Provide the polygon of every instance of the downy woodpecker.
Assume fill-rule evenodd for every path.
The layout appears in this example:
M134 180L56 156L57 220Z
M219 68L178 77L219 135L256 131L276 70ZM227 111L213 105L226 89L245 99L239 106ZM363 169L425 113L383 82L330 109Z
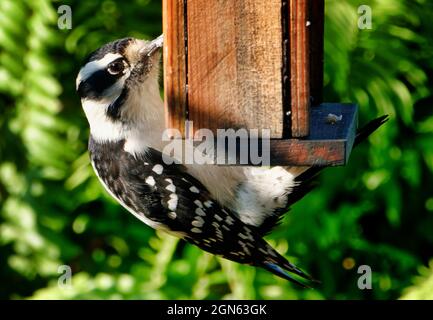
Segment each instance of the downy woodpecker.
M107 44L90 54L79 73L76 82L76 88L90 126L89 151L92 165L103 186L119 203L136 217L151 227L173 234L206 251L233 261L264 268L281 277L304 286L298 277L313 280L310 276L288 261L270 246L263 238L279 221L282 215L288 211L290 206L311 190L312 180L321 168L239 167L208 165L165 164L162 155L163 146L162 137L165 127L163 103L158 85L162 36L153 41L146 41L130 38L120 39ZM386 120L382 117L373 121L358 134L356 144L375 130Z

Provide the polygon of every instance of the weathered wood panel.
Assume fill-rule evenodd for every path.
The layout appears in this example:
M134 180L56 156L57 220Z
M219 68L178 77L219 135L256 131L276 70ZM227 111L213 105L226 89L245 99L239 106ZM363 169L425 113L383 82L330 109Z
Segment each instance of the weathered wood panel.
M260 1L256 0L220 0L216 1L202 0L188 0L186 9L188 24L188 97L189 120L194 121L194 127L215 129L220 128L269 128L273 138L281 138L283 129L282 90L282 45L281 0Z
M291 133L292 137L306 137L309 133L309 116L310 94L310 78L309 33L310 24L309 17L309 2L315 0L290 0L289 13L290 21L289 25L290 31L290 70L291 88L290 92L291 106Z
M180 130L183 136L187 110L187 88L186 57L185 46L186 42L185 33L184 0L163 0L163 21L164 43L164 91L165 105L166 127Z
M164 0L164 22L165 44L164 53L167 126L185 131L184 124L185 119L194 120L194 129L209 128L214 130L220 128L271 128L271 165L340 165L346 163L351 150L356 126L356 107L336 104L325 104L310 109L311 102L316 105L322 101L323 73L323 52L324 0L270 0L266 1L252 0ZM328 111L340 112L344 119L336 124L323 123ZM285 112L290 110L290 126L284 125Z
M183 129L186 116L195 123L195 128L208 128L212 129L233 127L270 128L274 138L283 138L283 123L286 116L285 111L290 111L290 127L284 132L294 137L303 137L309 134L308 122L310 99L315 104L322 102L323 72L323 46L324 0L270 0L266 1L252 0L164 0L165 66L165 78L167 117L167 126ZM283 71L288 77L288 87L283 77ZM287 43L282 43L285 36Z

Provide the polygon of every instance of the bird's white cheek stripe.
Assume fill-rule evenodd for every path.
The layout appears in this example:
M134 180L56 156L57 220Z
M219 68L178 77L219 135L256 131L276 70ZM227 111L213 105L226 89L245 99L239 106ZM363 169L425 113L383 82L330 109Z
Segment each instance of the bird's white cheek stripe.
M93 101L84 99L82 101L82 105L90 126L90 130L93 138L98 141L117 141L123 138L125 133L123 129L121 124L114 122L107 118L105 111L107 107L107 103Z

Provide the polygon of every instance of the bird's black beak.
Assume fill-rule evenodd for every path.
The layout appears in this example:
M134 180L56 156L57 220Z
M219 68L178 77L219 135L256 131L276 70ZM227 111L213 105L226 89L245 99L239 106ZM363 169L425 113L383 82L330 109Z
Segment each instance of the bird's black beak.
M159 71L160 60L160 56L159 52L163 45L163 34L157 38L151 41L139 40L135 40L131 45L126 55L131 62L132 60L133 69L131 74L129 78L129 82L133 81L134 79L141 83L153 70L156 79Z
M153 40L147 45L143 48L141 53L150 57L151 56L156 52L163 47L163 41L164 37L163 34L157 38Z

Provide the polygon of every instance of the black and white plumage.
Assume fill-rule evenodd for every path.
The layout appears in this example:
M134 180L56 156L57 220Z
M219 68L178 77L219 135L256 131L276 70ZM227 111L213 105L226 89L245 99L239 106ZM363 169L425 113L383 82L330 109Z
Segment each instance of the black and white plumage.
M312 278L289 262L263 240L263 236L271 230L289 207L311 189L310 179L317 173L317 168L286 168L222 167L210 165L168 165L164 163L162 153L163 148L162 135L165 128L163 106L160 96L158 82L160 54L158 50L162 43L161 37L151 42L128 38L115 41L104 46L90 55L77 77L77 90L90 125L89 151L94 170L109 193L132 214L151 227L169 232L209 252L237 262L262 267L281 277L303 285L288 272L312 281ZM382 123L383 119L374 125L373 131Z
M110 194L130 212L151 227L173 234L213 254L238 262L263 267L285 278L298 282L282 269L287 270L307 279L311 278L285 259L263 240L261 231L255 227L246 225L229 208L223 208L210 194L200 182L188 174L183 166L177 164L167 165L163 162L161 153L151 148L144 153L134 156L124 150L125 140L114 142L98 142L90 138L89 149L92 164L99 178Z

